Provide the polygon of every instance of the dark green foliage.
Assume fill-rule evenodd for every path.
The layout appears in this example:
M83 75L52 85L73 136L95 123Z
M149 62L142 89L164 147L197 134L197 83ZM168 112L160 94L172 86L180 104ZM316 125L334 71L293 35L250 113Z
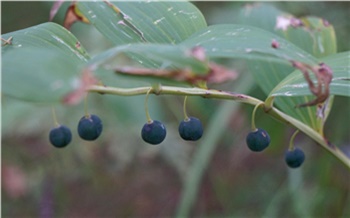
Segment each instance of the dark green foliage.
M287 164L290 168L297 168L301 166L305 159L305 155L303 151L299 148L295 148L294 150L288 150L285 154L285 160Z
M166 129L163 123L162 123L159 121L155 120L150 123L146 123L143 127L141 133L142 138L145 142L156 145L157 144L161 143L165 138L166 136Z
M178 129L179 131L180 136L185 140L191 141L195 141L201 138L203 134L203 129L202 124L200 120L194 117L189 117L189 119L187 120L183 120L180 124Z
M101 133L103 128L101 119L97 116L95 115L91 115L89 116L83 116L80 120L78 126L78 133L81 138L85 140L92 141L96 139L100 136Z
M270 137L266 131L260 128L256 129L258 130L249 133L246 138L246 142L250 150L255 151L253 152L258 152L262 151L267 148L270 143Z
M50 143L54 146L58 148L62 148L65 147L71 142L72 138L71 130L67 127L63 125L60 125L59 127L51 129L49 136Z

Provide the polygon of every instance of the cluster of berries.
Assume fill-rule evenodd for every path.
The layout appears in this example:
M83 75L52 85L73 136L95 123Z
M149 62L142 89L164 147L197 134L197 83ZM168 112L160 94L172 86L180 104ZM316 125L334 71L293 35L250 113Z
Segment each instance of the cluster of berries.
M95 115L89 115L81 118L78 124L77 130L80 137L85 140L91 141L95 140L99 137L101 133L103 128L101 119ZM166 129L163 123L157 120L153 120L144 125L141 132L142 139L147 143L156 145L161 143L165 139L166 135ZM193 141L200 139L203 133L203 128L200 120L194 117L190 117L182 121L179 126L179 134L184 140ZM49 138L51 144L58 148L62 148L67 146L72 140L72 135L71 131L67 126L63 125L59 125L58 127L54 128L50 131Z
M145 107L148 120L149 122L145 123L141 131L141 136L144 141L150 144L157 145L164 141L166 134L166 129L164 124L157 120L152 120L149 115L147 106ZM85 140L92 141L99 137L103 128L101 119L95 115L85 115L79 121L77 130L80 137ZM184 105L184 109L185 119L179 123L178 131L181 138L188 141L195 141L201 138L203 134L203 129L201 121L197 118L193 117L188 117L186 113L185 104ZM248 134L246 138L246 142L249 149L255 152L261 152L269 146L270 142L270 136L266 131L260 128L255 128L255 124L254 119L256 110L259 106L258 104L253 111L252 127L253 131ZM51 144L58 148L62 148L68 145L72 139L72 134L70 129L63 125L59 125L58 127L54 128L50 131L49 138ZM295 148L292 142L297 132L293 136L289 148L285 154L285 161L288 166L292 168L300 167L304 161L305 156L302 150L298 148ZM147 98L149 93L148 91L145 103L147 105Z
M270 137L266 131L260 128L256 129L256 130L249 133L246 138L246 142L250 150L254 151L255 152L260 152L267 148L270 143ZM292 168L297 168L301 166L305 159L305 156L303 151L299 148L292 147L292 149L288 149L285 154L285 161L288 166Z
M98 116L94 115L86 115L81 118L78 124L77 130L80 137L85 140L90 141L96 140L100 135L102 132L103 127L101 119ZM72 139L72 135L71 131L67 126L63 125L59 125L58 127L51 129L50 133L49 134L49 139L52 145L58 148L62 148L67 146L71 141Z
M157 120L152 120L149 114L147 104L148 97L151 90L151 88L147 93L145 101L145 110L148 121L143 127L141 131L141 135L143 140L148 143L153 145L160 144L165 139L166 135L166 129L163 123ZM184 100L183 111L184 109L184 114L185 120L181 121L178 128L179 134L181 138L187 141L195 141L201 138L203 134L203 129L201 121L197 118L193 117L188 117L186 111L186 105L187 95Z
M165 139L166 135L166 129L163 123L159 121L155 120L151 120L151 121L146 123L143 127L141 133L142 138L145 142L156 145L160 143ZM182 139L189 141L195 141L201 138L203 133L203 129L201 121L197 118L193 117L189 117L182 121L179 125L178 130L180 135Z

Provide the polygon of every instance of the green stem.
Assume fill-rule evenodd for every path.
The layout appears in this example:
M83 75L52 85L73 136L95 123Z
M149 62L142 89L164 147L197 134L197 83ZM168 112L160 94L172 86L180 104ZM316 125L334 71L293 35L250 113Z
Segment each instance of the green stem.
M300 130L300 131L304 133L314 140L325 149L331 153L333 155L339 160L350 170L350 158L349 158L336 146L328 144L326 140L316 131L310 127L306 125L300 121L282 112L275 108L273 108L270 110L266 112L273 117L279 117L285 121L285 123L289 124Z
M88 93L86 93L84 100L84 107L85 117L88 118L90 117L90 114L88 112Z
M160 90L155 94L160 95L171 95L194 96L200 96L206 98L220 99L233 100L253 105L260 103L264 103L262 101L253 97L246 95L237 93L221 91L208 89L196 88L173 87L171 86L162 86L161 90ZM147 93L153 87L147 86L148 87L126 88L120 88L101 86L93 85L88 90L89 92L93 92L106 94L110 94L122 96L130 96L143 95Z
M256 111L259 106L265 104L263 103L258 103L260 104L256 104L252 113L251 127L253 132L257 131L257 129L255 123L255 117Z
M59 127L60 125L57 120L55 109L52 105L52 113L54 124L56 127Z
M293 134L290 140L289 145L288 151L289 149L289 151L293 151L294 149L294 140L296 136L299 132L299 130L296 130Z
M273 105L275 97L273 96L269 96L265 101L265 108L267 109L271 109Z
M186 95L184 99L183 110L184 116L184 120L187 121L189 120L189 118L187 114L186 107L187 97Z
M150 93L152 89L153 88L149 88L149 89L146 94L145 103L144 102L146 116L147 120L148 123L152 123L153 121L150 116L148 108L148 98Z
M158 92L153 94L162 95L171 95L194 96L200 96L204 98L232 100L253 105L263 104L264 102L260 100L250 96L242 94L230 92L216 90L197 88L188 88L167 86L163 86ZM264 107L265 112L274 118L282 122L293 126L303 132L341 161L346 167L350 169L350 159L343 152L333 145L329 145L322 135L307 125L296 119L282 112L271 105L271 106ZM107 94L111 94L123 96L130 96L141 95L149 93L152 87L124 88L120 88L100 86L94 85L96 86L92 86L87 90L90 92L94 92Z

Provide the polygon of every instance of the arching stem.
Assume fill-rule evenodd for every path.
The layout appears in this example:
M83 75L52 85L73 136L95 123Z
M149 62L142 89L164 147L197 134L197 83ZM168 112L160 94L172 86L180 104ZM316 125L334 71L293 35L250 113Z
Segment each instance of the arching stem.
M288 149L289 151L293 151L295 147L294 146L294 140L296 136L299 132L299 129L297 129L291 137L289 144L289 148Z
M255 123L255 117L256 111L258 107L264 104L265 103L260 103L256 105L255 105L254 109L252 113L252 117L251 124L252 131L257 131L257 129Z
M271 105L264 106L264 111L269 115L279 121L286 124L291 125L298 129L307 135L318 143L318 144L337 158L350 170L350 159L336 146L331 144L324 139L324 137L311 127L287 114L284 113L276 108L272 106L272 100L270 103ZM156 95L199 96L204 98L217 99L231 100L256 106L257 105L262 105L265 103L258 99L248 95L237 93L223 91L210 89L196 88L178 87L166 86L162 86L161 90L155 93ZM122 96L133 96L146 94L149 95L152 87L122 88L101 86L95 85L88 89L89 92L93 92L106 94L110 94Z

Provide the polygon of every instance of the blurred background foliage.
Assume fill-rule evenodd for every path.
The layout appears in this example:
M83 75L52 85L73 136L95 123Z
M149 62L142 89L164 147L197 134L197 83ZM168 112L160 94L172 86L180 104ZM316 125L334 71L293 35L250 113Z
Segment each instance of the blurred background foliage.
M159 146L146 145L140 138L141 127L146 121L143 106L145 96L131 97L123 97L91 94L89 98L89 112L100 116L104 125L102 136L95 142L86 142L79 139L75 129L78 121L84 112L82 103L76 106L56 106L57 115L60 123L70 126L73 132L73 141L66 149L56 149L48 143L48 134L53 125L50 106L44 105L34 105L8 98L2 96L2 216L7 217L168 217L174 216L180 200L184 182L188 176L188 169L196 152L204 142L187 143L180 139L177 132L178 122L183 119L182 110L183 98L170 96L150 96L149 103L151 116L155 119L161 120L167 125L168 133L166 140ZM294 129L277 122L260 111L257 115L257 125L264 128L270 133L272 140L271 146L262 153L253 153L248 150L245 141L245 136L250 130L250 118L253 107L246 105L239 105L239 109L227 114L219 114L225 102L192 97L188 100L188 113L201 119L205 128L219 117L228 121L226 128L211 126L213 132L204 134L219 134L215 150L205 171L199 187L199 191L190 214L195 217L350 217L350 173L343 165L301 133L296 137L296 144L304 149L307 158L302 167L296 170L291 170L286 167L283 156ZM314 15L324 18L333 24L337 35L338 51L350 51L349 2L270 2L269 4L297 16ZM48 21L50 8L54 2L1 2L2 33L18 30ZM326 125L325 132L330 141L342 148L350 155L349 116L350 103L349 98L336 97L332 111ZM231 2L194 2L204 15L209 25L223 23L235 23L235 15L244 5L253 3ZM77 23L70 29L92 56L112 46L94 27L82 23ZM225 90L235 91L240 82L239 80L212 87ZM224 63L237 69L248 74L244 61L231 61ZM248 94L263 100L267 96L255 85ZM53 21L62 24L68 3L65 3Z

